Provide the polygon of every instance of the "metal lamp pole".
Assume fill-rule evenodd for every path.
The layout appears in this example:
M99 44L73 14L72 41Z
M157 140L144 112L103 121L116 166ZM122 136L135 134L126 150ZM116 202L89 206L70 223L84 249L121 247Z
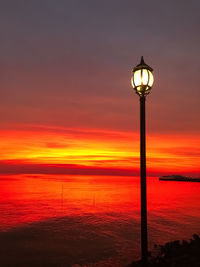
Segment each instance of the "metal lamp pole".
M133 70L133 75L131 81L133 87L140 98L140 165L141 187L141 258L143 263L146 264L148 260L148 248L147 227L147 208L146 185L146 143L145 110L145 106L146 96L149 94L154 81L152 73L153 69L145 64L143 57L142 56L140 64L136 66Z
M148 257L148 248L147 229L147 209L146 188L146 147L145 118L145 103L146 99L145 96L140 96L140 162L141 182L141 245L142 259L145 263L146 262Z

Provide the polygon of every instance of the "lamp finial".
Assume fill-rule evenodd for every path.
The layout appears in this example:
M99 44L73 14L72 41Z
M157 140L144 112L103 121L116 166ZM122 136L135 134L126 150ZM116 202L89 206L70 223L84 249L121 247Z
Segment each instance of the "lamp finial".
M144 59L142 55L140 65L145 65Z

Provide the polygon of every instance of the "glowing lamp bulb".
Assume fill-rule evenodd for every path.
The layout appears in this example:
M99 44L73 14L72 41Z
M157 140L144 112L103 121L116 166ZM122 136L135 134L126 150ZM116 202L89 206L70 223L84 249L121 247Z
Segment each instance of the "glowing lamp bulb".
M143 57L142 56L140 64L138 65L132 70L133 74L132 78L131 79L131 83L133 88L139 96L145 96L150 93L154 80L153 74L152 73L153 69L149 66L145 64Z

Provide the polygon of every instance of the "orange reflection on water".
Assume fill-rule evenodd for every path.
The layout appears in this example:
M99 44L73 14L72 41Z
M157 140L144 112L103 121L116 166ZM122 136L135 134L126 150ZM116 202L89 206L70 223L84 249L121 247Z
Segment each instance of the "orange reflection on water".
M124 212L124 208L127 211L135 209L139 202L139 197L138 184L130 177L126 177L124 181L122 177L109 177L109 178L97 176L65 176L43 175L36 175L32 176L28 175L17 175L13 176L5 176L0 179L1 188L0 201L1 203L0 208L3 215L0 218L0 227L5 228L31 222L43 220L47 218L65 216L86 214L89 213L101 213L113 211L116 212Z
M137 177L112 177L98 176L36 175L11 175L9 176L1 176L0 183L1 192L0 197L0 228L4 230L27 223L42 221L51 218L57 218L65 216L83 216L89 214L94 215L101 214L102 218L106 218L106 216L112 216L112 219L121 220L127 220L131 218L139 223L140 213L140 179ZM160 181L156 178L148 178L147 182L148 218L150 226L157 225L158 229L170 229L168 222L175 222L178 224L189 224L191 231L195 231L200 222L200 209L199 204L200 198L199 193L200 187L200 183L168 182Z

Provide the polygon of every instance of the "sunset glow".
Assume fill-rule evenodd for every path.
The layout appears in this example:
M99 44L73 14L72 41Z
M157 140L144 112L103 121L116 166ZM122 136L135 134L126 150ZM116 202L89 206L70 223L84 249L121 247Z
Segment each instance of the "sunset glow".
M109 266L116 267L133 266L162 265L195 267L195 256L199 267L200 257L200 113L200 52L199 17L200 1L121 1L111 0L93 1L89 0L45 1L12 1L1 1L0 16L0 30L1 34L0 51L0 236L1 257L0 262L1 267L18 266L22 267L81 266L96 267Z
M139 172L139 136L136 132L108 131L110 130L65 128L40 127L32 125L21 130L1 130L0 148L2 152L0 167L1 174L10 172L23 173L23 166L32 166L40 164L36 169L39 174L42 170L42 166L49 166L53 167L54 171L58 168L67 169L69 166L77 169L86 168L95 168L98 172L98 168L128 170L133 171L134 174ZM198 149L196 149L200 143L200 138L197 136L181 136L181 138L177 135L164 134L156 135L147 135L147 164L149 176L169 172L173 172L193 174L198 174L199 158Z

